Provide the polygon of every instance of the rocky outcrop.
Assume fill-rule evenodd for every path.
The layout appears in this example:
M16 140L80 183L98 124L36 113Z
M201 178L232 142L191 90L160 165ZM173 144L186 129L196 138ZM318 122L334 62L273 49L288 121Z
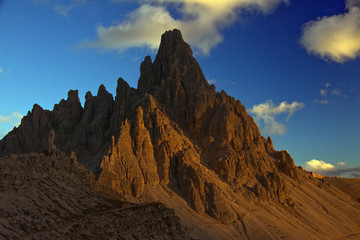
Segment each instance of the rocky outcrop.
M73 161L63 153L58 152L57 155L46 156L42 154L33 153L18 155L12 155L5 158L0 158L0 212L1 224L0 233L1 239L190 239L181 227L179 218L175 216L174 210L169 209L160 203L145 204L124 202L117 199L108 197L95 191L93 187L96 183L94 176L75 161Z
M56 134L56 138L53 140L53 144L60 150L68 154L72 151L76 152L80 162L90 169L94 171L98 164L101 157L107 150L106 146L109 142L108 132L110 128L110 119L114 110L115 102L111 94L106 91L105 87L102 84L99 88L98 93L95 97L89 92L86 95L85 107L83 108L78 97L78 91L69 91L67 100L62 99L59 104L55 104L53 111L46 110L42 109L39 105L35 104L31 112L29 111L27 115L22 119L20 126L12 131L0 141L0 156L5 156L12 153L43 152L48 149L48 137L51 130Z
M312 177L320 179L324 179L326 177L324 176L319 174L315 174L315 173L311 171L310 174Z

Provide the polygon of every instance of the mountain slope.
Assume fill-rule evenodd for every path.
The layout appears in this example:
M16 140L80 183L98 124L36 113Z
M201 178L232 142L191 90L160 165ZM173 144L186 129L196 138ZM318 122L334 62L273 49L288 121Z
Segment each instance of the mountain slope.
M325 177L325 181L333 185L342 191L353 197L355 199L360 202L360 179L356 178L347 178L329 177Z
M174 211L166 208L160 203L149 204L129 203L106 197L95 191L90 183L95 184L94 176L88 172L75 161L71 161L66 155L59 152L50 156L35 153L20 155L12 155L6 158L0 158L0 239L7 239L146 239L190 239L182 230L178 218L174 215Z
M48 149L48 136L52 129L55 133L55 146L66 153L75 152L80 162L95 173L98 184L121 195L123 199L131 201L162 201L166 206L174 209L191 236L204 239L278 239L282 237L289 239L327 239L331 237L339 237L359 231L360 205L335 189L313 178L306 172L297 168L288 152L275 150L271 139L262 137L257 126L240 101L229 96L224 92L216 92L214 86L208 84L199 65L193 56L190 47L183 39L179 30L172 30L164 34L154 63L149 56L141 63L138 89L131 88L123 79L119 78L115 98L101 85L96 97L87 92L84 109L80 104L76 91L70 91L67 100L63 100L50 111L44 110L38 105L23 119L21 125L8 134L0 143L0 156L11 153L42 152Z

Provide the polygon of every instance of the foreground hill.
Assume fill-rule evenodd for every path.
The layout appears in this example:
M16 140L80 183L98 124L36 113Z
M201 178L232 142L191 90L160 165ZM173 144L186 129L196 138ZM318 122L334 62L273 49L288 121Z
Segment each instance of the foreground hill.
M106 197L94 190L94 176L87 171L76 162L71 160L63 154L48 156L41 154L32 153L21 155L12 155L6 158L0 158L0 239L146 239L150 236L154 239L189 239L182 230L178 218L174 215L174 211L166 208L161 203L145 204L128 203Z
M360 179L352 178L347 178L329 177L325 177L326 182L327 182L333 185L342 191L351 196L355 199L360 202Z
M69 91L68 98L55 105L52 111L44 110L37 104L23 119L20 126L8 134L0 143L0 156L17 153L53 151L53 140L57 148L68 154L74 150L80 163L96 175L96 183L109 192L116 192L123 200L139 202L159 201L174 210L184 228L191 237L202 239L335 239L360 232L360 204L336 188L312 177L309 173L297 168L288 152L275 150L270 137L266 139L261 135L257 126L240 101L228 96L224 91L216 93L214 85L209 85L192 53L190 46L183 39L179 30L165 32L162 37L160 47L153 63L149 56L142 61L137 89L131 88L123 79L119 78L115 98L101 85L96 97L88 91L84 108L80 104L77 91Z

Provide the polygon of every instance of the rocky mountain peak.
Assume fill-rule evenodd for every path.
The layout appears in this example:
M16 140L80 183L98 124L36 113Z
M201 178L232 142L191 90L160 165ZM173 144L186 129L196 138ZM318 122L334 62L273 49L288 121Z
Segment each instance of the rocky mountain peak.
M71 90L68 92L68 96L67 101L70 103L80 103L80 101L78 95L78 90Z
M192 77L191 80L192 83L197 90L201 90L203 88L208 87L208 84L197 61L193 56L193 53L190 46L183 39L182 35L180 31L176 29L165 32L162 36L160 46L157 54L153 64L153 69L156 80L155 84L160 86L163 84L162 80L168 80L168 78L172 78L177 75L180 78L182 85L190 84L184 76L188 76L188 74L194 74L198 75L196 78Z
M140 77L138 83L138 90L141 95L147 93L153 95L157 101L163 105L169 114L174 116L181 122L180 124L192 130L194 124L205 109L203 108L215 101L215 88L209 85L198 63L194 57L190 46L184 41L180 31L176 29L166 32L162 35L160 47L153 64L150 57L146 57L142 63L140 69Z
M192 51L190 47L183 39L182 35L180 31L176 29L173 30L165 32L162 36L160 46L156 57L154 63L154 69L157 78L167 78L169 75L169 71L172 65L175 63L181 72L185 66L190 64L193 60L193 55Z
M115 100L102 84L95 97L88 91L84 109L80 103L77 90L69 91L67 100L61 100L52 111L44 110L35 104L33 111L26 116L19 127L7 135L0 143L0 156L12 153L41 152L48 149L48 137L50 131L54 131L56 137L53 142L56 148L69 154L73 151L80 163L97 174L98 183L126 198L141 198L151 189L160 187L178 194L199 214L207 214L222 222L230 222L235 220L239 213L236 206L231 205L233 190L239 195L266 201L284 201L287 197L285 179L290 177L296 180L297 170L292 158L287 152L278 152L273 148L272 140L262 137L257 126L240 101L228 96L224 91L216 92L214 86L209 85L198 63L193 56L190 46L184 41L179 30L175 30L163 34L159 50L154 62L146 56L140 67L140 76L137 89L132 88L123 78L118 78Z

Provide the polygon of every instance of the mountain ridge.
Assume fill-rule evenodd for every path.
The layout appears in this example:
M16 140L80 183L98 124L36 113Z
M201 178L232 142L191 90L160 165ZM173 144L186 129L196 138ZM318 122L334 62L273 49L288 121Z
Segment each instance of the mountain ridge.
M301 231L310 238L318 239L326 228L331 226L335 235L342 233L342 228L332 226L329 222L331 218L327 217L324 226L319 226L319 231L312 231L311 221L303 213L311 213L309 209L302 209L303 203L294 197L294 193L298 194L300 199L317 202L323 201L308 191L307 195L317 200L308 200L301 187L304 183L308 188L324 188L323 194L330 198L328 191L337 191L323 183L319 183L304 171L296 167L288 151L275 151L270 136L266 139L262 136L256 124L240 101L228 96L224 91L216 92L214 85L209 85L199 65L193 56L191 48L183 39L180 31L176 29L163 34L160 46L154 62L147 56L141 64L138 89L131 88L122 78L118 79L115 99L101 84L96 97L87 92L83 109L80 103L77 90L69 91L67 100L61 100L52 111L44 110L37 104L23 119L20 125L0 141L0 157L11 153L44 152L48 147L48 136L50 131L54 131L56 148L68 154L72 151L76 153L79 162L96 174L98 184L121 195L127 201L161 201L168 207L173 208L187 228L191 228L195 219L202 223L218 226L212 230L208 228L193 230L193 237L206 236L210 239L232 238L249 239L257 238L272 239L272 230L276 229L288 238L297 239L301 236L300 231L286 219L290 217L302 224ZM335 211L346 219L354 230L359 219L355 217L347 217ZM350 205L348 211L359 212L359 205ZM271 219L273 226L269 228L262 219ZM250 227L255 223L259 225L261 230ZM259 213L248 214L256 208ZM323 210L320 215L328 214L328 210ZM334 197L331 202L335 204L338 200ZM269 214L277 215L278 220ZM297 207L302 211L296 212Z

